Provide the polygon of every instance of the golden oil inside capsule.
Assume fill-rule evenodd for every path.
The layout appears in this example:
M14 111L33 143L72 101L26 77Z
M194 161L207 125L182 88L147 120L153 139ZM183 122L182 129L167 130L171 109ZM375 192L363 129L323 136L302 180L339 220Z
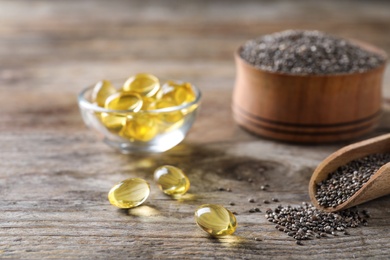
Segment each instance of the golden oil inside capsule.
M154 171L154 179L160 188L165 194L174 196L177 195L182 195L186 193L190 187L190 182L189 180L182 170L178 168L173 166L166 165L158 168Z
M100 113L100 119L103 124L106 128L112 132L117 133L118 133L122 130L126 123L127 119L126 115L125 114L107 113L104 112Z
M137 112L141 109L143 102L142 104L142 99L138 94L129 92L126 93L120 92L112 95L107 98L105 103L105 107L106 109L117 110L130 110L133 112Z
M153 97L142 97L143 104L141 108L141 110L145 111L146 110L155 110L156 108L156 99Z
M228 210L221 205L211 204L204 204L199 207L195 212L195 220L198 226L206 232L213 236L221 236L230 235L235 232L237 226L237 222L235 216Z
M105 80L101 80L95 85L92 91L92 101L95 102L98 106L103 107L104 107L106 99L111 95L117 92L117 91L110 81Z
M145 73L139 73L141 74L136 74L136 75L129 78L124 84L122 89L126 92L130 92L129 91L138 93L142 96L147 96L149 97L154 95L159 90L160 86L160 84L158 78L153 75Z
M106 109L119 110L129 110L133 112L139 111L142 106L142 100L138 94L132 93L122 93L118 92L110 96L106 99L105 106ZM109 112L109 113L102 112L100 115L100 119L103 125L110 131L116 133L120 133L126 124L127 118L126 114Z
M183 115L180 110L173 110L175 111L164 112L160 112L159 115L159 119L167 123L173 123L177 122L183 118ZM156 103L156 109L160 109L173 107L177 105L172 101L164 100L158 100Z
M140 178L131 178L123 181L119 183L112 187L108 194L108 199L111 204L120 208L131 208L136 207L142 204L148 197L150 192L150 188L148 183L144 180Z
M126 124L121 134L129 138L140 141L149 141L155 137L158 133L159 129L157 119L154 115L145 114L139 113L141 114L135 114L127 118Z
M174 81L167 81L161 88L157 94L156 95L158 99L174 102L176 106L177 105L181 105L185 103L189 103L195 100L196 99L196 95L190 83L186 82L182 83L178 83Z

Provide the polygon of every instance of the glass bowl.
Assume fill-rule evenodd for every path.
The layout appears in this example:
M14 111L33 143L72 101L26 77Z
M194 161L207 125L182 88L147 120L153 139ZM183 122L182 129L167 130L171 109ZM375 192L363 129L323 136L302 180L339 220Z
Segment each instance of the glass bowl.
M196 97L194 101L177 106L153 110L143 110L136 112L129 110L112 110L103 108L98 106L91 101L91 96L94 85L87 87L81 91L78 97L78 103L83 120L88 127L96 132L100 138L107 144L125 154L141 152L163 152L172 148L181 142L185 137L194 122L200 103L201 97L201 93L199 89L193 85L191 85Z

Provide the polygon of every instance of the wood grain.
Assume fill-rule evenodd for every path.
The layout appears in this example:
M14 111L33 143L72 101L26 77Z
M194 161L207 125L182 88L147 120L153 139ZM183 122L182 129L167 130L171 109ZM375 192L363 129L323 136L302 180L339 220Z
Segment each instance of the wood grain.
M276 230L263 216L265 209L278 204L263 205L263 199L279 198L281 204L296 205L309 200L307 189L310 177L316 166L331 153L348 142L323 146L301 146L270 141L252 136L234 124L231 111L231 96L235 78L234 50L246 40L263 34L291 28L319 29L345 37L361 39L379 46L389 53L390 5L384 1L322 1L314 4L309 1L152 1L99 1L0 0L0 152L0 258L21 259L59 258L108 259L134 258L145 259L256 259L264 258L301 259L390 258L390 198L384 197L360 206L372 213L369 226L350 230L351 235L305 241L305 246L299 246L283 233ZM128 156L119 154L98 141L83 124L77 106L76 95L83 87L103 78L120 79L144 70L160 77L187 80L201 88L204 98L199 116L185 142L165 154ZM203 203L219 203L237 212L238 228L235 235L214 240L196 227L193 216L194 210ZM108 204L107 193L114 184L128 177L141 177L151 182L152 192L144 206L131 210L119 210ZM181 167L187 173L192 185L188 195L178 202L160 193L152 180L152 171L163 163ZM387 70L384 83L385 105L379 128L370 136L390 132L390 74ZM259 202L262 213L248 213ZM269 191L261 191L260 185L270 184ZM233 192L217 191L220 187L231 188ZM248 203L252 197L257 203ZM263 241L254 241L257 236Z

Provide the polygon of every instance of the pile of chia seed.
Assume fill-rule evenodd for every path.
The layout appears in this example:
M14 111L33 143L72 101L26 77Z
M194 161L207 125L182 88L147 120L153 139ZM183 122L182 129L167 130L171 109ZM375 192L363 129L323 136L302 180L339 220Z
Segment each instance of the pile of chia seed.
M329 174L329 178L317 184L316 198L319 204L325 207L335 207L341 204L347 200L359 190L379 168L390 161L390 153L383 154L373 154L350 162L340 167L334 172Z
M291 74L316 75L333 74L364 72L375 68L383 64L385 59L379 55L361 48L350 41L317 31L290 30L268 35L252 40L247 41L241 49L240 56L249 63L265 71L286 73Z
M265 217L271 222L276 224L275 228L294 238L297 242L297 244L302 245L301 240L306 240L316 238L320 238L330 236L336 236L340 234L349 235L346 229L349 228L354 228L363 225L367 225L367 218L369 218L368 212L364 210L360 212L356 209L349 209L335 213L326 213L303 201L302 206L296 207L288 206L284 207L280 205L273 210L267 208Z

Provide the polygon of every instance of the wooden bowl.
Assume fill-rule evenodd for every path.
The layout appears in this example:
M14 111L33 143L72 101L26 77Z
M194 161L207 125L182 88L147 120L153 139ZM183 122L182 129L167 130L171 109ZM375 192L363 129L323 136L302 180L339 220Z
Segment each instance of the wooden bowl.
M371 131L377 124L381 114L382 98L381 88L383 75L386 63L374 69L361 73L325 75L299 75L268 72L255 67L244 60L240 57L241 46L235 53L236 68L237 72L232 107L235 121L243 128L255 134L266 137L283 141L309 143L320 143L341 141L355 138ZM368 44L354 41L361 47L376 53L386 58L385 52Z

